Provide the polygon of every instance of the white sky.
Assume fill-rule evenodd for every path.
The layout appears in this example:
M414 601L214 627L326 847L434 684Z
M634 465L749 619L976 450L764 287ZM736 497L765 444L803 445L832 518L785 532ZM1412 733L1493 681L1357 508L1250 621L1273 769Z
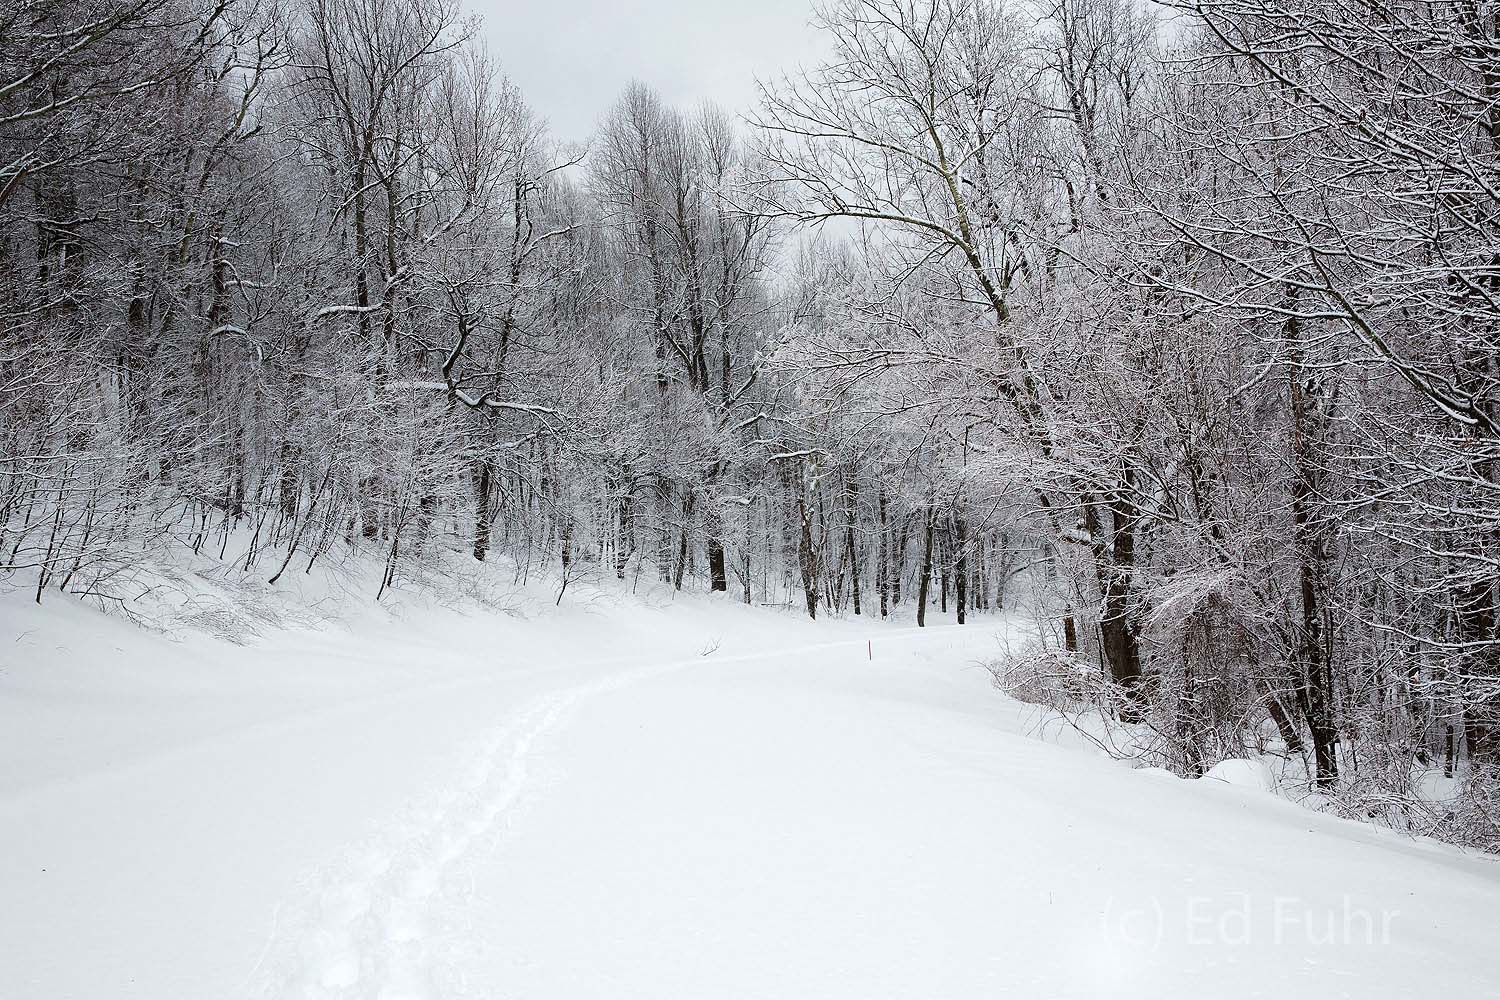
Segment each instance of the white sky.
M659 92L669 103L686 109L708 98L739 114L756 104L754 80L815 63L821 42L808 24L813 0L619 0L464 0L468 9L484 17L483 34L493 55L536 112L550 122L554 136L563 141L585 140L631 79L639 79Z

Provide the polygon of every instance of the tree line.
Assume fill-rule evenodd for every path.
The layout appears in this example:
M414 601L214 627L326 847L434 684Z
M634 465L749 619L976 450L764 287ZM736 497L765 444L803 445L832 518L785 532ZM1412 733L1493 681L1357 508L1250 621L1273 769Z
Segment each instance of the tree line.
M1267 745L1305 762L1310 785L1343 808L1467 843L1496 846L1500 753L1500 638L1496 637L1500 343L1500 21L1471 0L1351 7L1330 2L1182 0L1150 8L1125 0L829 0L813 16L830 52L824 64L765 82L757 109L673 108L642 84L628 86L585 146L558 144L478 40L478 24L452 0L19 0L0 15L0 571L16 586L118 596L142 557L177 544L275 580L356 551L382 560L381 593L443 560L504 557L518 568L722 591L746 602L791 603L811 614L967 618L1001 610L1030 623L1031 644L1010 657L1035 685L1076 692L1146 735L1155 756L1183 774ZM1438 801L1418 787L1437 773L1458 791Z

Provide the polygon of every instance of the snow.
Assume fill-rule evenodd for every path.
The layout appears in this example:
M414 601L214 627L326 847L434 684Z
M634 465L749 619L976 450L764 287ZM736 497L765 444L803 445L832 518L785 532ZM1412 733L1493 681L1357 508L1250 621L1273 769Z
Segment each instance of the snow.
M1275 795L1278 785L1270 765L1263 759L1226 759L1216 764L1203 775L1204 780L1221 782L1230 785Z
M747 998L1484 997L1500 994L1500 971L1491 958L1500 864L1244 792L1267 777L1234 762L1193 783L1131 769L1086 748L1031 738L1030 708L1002 697L978 663L1012 627L996 617L923 630L861 621L821 622L701 597L645 600L578 587L580 597L524 617L410 604L359 613L346 623L276 630L240 647L188 630L160 636L55 596L39 607L12 595L0 609L0 998Z

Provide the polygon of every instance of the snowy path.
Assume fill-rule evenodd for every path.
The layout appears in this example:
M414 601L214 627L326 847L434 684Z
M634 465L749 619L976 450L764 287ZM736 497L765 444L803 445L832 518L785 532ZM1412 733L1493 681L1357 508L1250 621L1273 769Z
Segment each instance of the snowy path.
M815 624L703 602L664 611L616 607L525 621L444 618L358 628L354 635L292 634L244 651L203 643L165 644L113 624L58 613L9 632L29 657L0 664L0 998L571 998L841 998L1388 997L1500 995L1500 966L1490 957L1500 928L1500 864L1400 839L1235 788L1130 771L1086 752L1030 739L1025 709L1001 698L971 662L993 650L996 622L921 632L849 623Z
M959 652L975 639L939 630L916 639L881 642L875 663L857 646L703 666L622 686L582 703L547 755L556 780L506 841L472 862L443 908L453 975L433 995L550 998L607 997L903 998L1062 997L1492 997L1500 994L1500 967L1492 962L1500 873L1492 862L1460 860L1234 788L1177 782L1026 738Z
M537 750L579 702L647 679L687 669L703 669L709 661L701 652L698 657L642 666L616 660L581 664L583 672L603 672L601 679L556 689L521 705L473 754L460 781L437 801L353 853L353 863L327 881L315 902L316 921L301 934L301 961L281 992L288 997L372 996L386 998L425 998L445 992L437 987L427 935L435 910L447 913L451 899L436 907L432 898L443 886L455 884L454 870L473 862L477 850L494 851L493 839L503 833L523 793L528 791ZM715 664L818 655L863 645L862 639L845 639L717 657ZM915 637L915 630L884 632L893 641ZM466 885L470 898L477 892L471 871Z

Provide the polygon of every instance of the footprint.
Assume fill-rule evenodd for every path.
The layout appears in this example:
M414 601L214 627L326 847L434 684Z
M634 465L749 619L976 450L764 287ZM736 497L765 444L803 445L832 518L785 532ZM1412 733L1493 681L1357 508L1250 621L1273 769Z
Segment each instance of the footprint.
M481 741L455 783L428 803L408 809L384 838L353 852L344 867L350 876L326 889L318 899L313 927L304 933L300 966L276 994L286 1000L365 1000L433 1000L438 996L426 940L432 903L454 865L505 832L516 805L544 768L533 768L535 747L577 703L587 698L672 669L695 665L697 660L646 667L536 699Z

